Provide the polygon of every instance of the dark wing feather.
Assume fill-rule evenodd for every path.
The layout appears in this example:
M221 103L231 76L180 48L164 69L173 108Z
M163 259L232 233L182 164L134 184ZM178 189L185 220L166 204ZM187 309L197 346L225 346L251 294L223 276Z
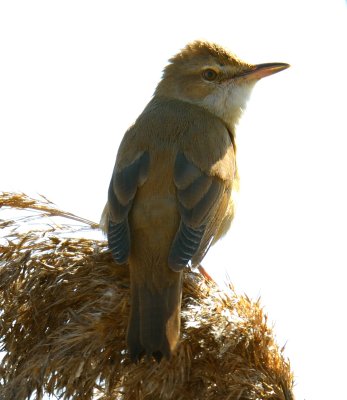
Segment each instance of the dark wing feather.
M107 237L108 237L109 248L110 248L114 261L120 264L124 263L127 261L130 249L130 239L128 223L127 219L122 222L114 224L109 220Z
M132 206L133 200L136 194L137 188L143 184L147 178L149 167L149 152L145 152L129 165L120 170L115 169L110 184L108 194L109 213L108 234L108 243L114 259L119 264L126 262L128 258L130 249L130 236L128 222L128 214Z
M177 190L177 196L179 209L181 216L181 221L170 251L169 258L169 265L171 269L178 271L185 267L189 261L193 258L200 249L201 242L206 230L206 228L214 213L219 199L223 192L224 188L223 181L216 177L206 175L202 171L186 158L183 153L178 153L175 161L174 174L174 180Z

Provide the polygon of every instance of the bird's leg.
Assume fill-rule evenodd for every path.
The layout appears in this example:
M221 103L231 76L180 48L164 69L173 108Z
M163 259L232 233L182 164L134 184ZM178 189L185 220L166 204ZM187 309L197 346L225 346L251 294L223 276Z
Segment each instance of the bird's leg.
M202 274L206 281L210 282L215 283L215 281L213 279L207 272L201 264L199 264L198 269L201 274Z

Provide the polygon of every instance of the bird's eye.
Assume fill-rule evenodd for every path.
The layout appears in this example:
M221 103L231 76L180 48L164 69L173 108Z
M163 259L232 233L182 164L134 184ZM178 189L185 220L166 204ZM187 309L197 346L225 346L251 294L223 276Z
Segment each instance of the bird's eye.
M217 77L217 72L215 70L211 69L205 69L202 73L203 80L204 79L208 81L214 81Z

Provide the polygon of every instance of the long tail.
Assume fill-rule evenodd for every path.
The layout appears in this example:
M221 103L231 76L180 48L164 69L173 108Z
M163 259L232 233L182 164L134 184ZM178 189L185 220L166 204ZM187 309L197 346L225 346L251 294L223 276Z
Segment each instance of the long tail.
M164 357L169 358L174 350L179 339L180 331L180 316L181 304L182 282L182 272L174 272L174 278L169 285L159 288L150 288L146 285L140 284L131 279L131 311L128 325L127 340L128 347L131 359L136 362L144 355L152 356L159 362Z

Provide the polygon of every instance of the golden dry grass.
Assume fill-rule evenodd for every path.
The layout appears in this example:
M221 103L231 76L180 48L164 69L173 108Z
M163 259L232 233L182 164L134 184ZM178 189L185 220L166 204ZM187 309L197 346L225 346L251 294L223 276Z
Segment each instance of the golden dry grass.
M1 193L0 198L0 211L11 209L14 216L17 210L29 210L28 217L0 220L2 235L0 242L0 334L5 355L0 366L0 398L6 400L27 400L33 392L38 400L45 393L55 394L58 398L82 400L93 399L169 399L254 400L259 399L292 400L293 379L289 364L278 347L259 302L253 302L245 296L237 295L231 286L228 291L221 292L214 284L208 283L198 274L187 270L184 281L182 319L182 339L175 356L169 361L164 360L159 365L151 360L143 360L136 365L130 363L126 353L125 334L129 309L129 279L127 265L118 266L113 263L105 241L72 237L71 232L76 229L71 220L91 229L97 229L97 224L61 211L44 198L34 200L23 194ZM65 224L52 223L53 216L64 217ZM40 225L32 225L33 221L40 221Z

